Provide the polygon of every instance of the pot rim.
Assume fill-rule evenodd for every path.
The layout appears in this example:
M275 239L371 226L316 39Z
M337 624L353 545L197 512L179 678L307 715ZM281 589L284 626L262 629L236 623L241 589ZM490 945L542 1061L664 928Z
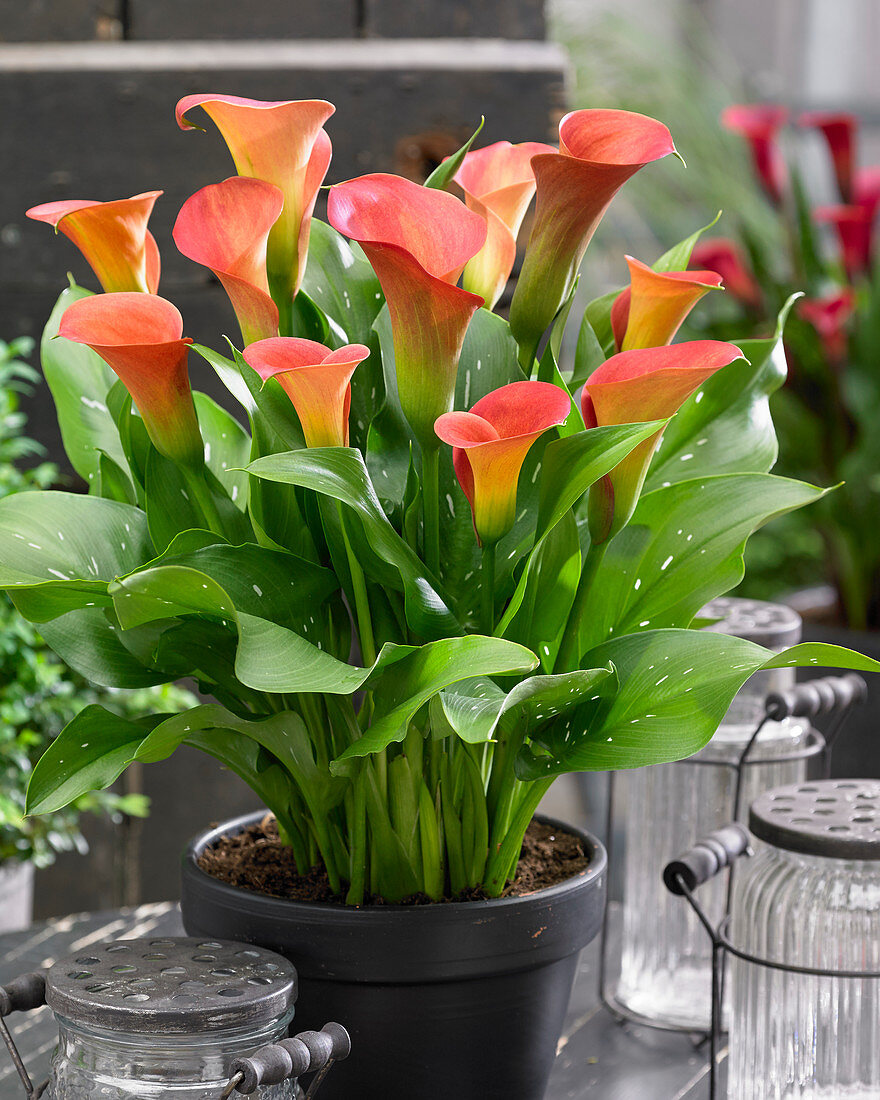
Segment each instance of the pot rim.
M204 831L192 838L185 848L182 859L186 872L207 884L222 897L230 899L252 898L277 903L287 903L303 912L315 915L332 913L340 919L346 919L345 913L362 922L367 914L435 914L439 911L452 915L486 909L516 908L525 904L548 904L562 896L586 889L601 881L607 869L607 854L604 846L593 834L577 826L543 814L535 814L536 820L576 836L583 841L590 851L590 862L585 870L558 883L523 895L456 902L435 902L418 905L385 904L376 906L350 906L336 902L319 902L285 898L228 884L204 871L198 864L198 858L204 850L221 836L241 832L246 827L263 819L269 811L264 809L237 816Z

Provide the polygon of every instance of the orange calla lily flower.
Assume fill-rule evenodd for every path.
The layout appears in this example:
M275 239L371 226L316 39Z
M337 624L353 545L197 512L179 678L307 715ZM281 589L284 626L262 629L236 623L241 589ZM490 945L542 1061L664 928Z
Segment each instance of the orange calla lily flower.
M330 140L322 127L336 109L330 102L318 100L268 102L227 95L198 94L185 97L177 103L176 118L181 129L199 128L185 116L192 109L200 105L214 122L228 146L239 175L257 178L276 185L283 193L283 211L269 234L267 258L269 287L279 306L291 301L299 289L306 266L311 218L318 191L328 169L332 151Z
M813 214L816 221L832 225L838 238L842 263L849 279L853 281L870 269L872 261L872 215L868 206L852 206L840 204L819 207L814 210Z
M152 191L126 199L104 202L85 200L67 200L35 206L26 212L26 217L47 223L66 235L79 249L94 271L105 292L133 291L155 294L158 288L160 273L160 259L157 244L146 227L154 204L163 191Z
M586 380L582 396L582 411L586 428L665 419L671 417L691 394L718 370L743 356L741 350L733 344L715 341L696 341L680 344L621 352L611 357ZM634 510L653 454L662 434L662 430L638 446L608 474L590 488L588 512L589 527L593 543L598 545L614 535L628 522Z
M725 238L714 238L698 242L691 255L691 263L694 269L707 269L720 275L726 292L736 298L743 304L753 309L760 309L762 300L760 287L748 267L739 246L732 240Z
M847 326L855 308L855 295L851 289L846 288L836 293L819 299L802 299L798 304L798 313L815 328L829 362L837 368L845 364L848 338Z
M380 281L389 309L394 341L396 376L401 407L423 450L435 450L439 445L433 430L435 419L451 409L460 353L468 323L484 299L455 286L466 262L477 253L487 239L486 221L449 193L417 185L398 176L374 173L332 187L328 202L328 220L337 230L361 244Z
M766 193L773 203L777 204L781 202L787 176L785 165L776 139L778 131L788 121L788 111L785 107L763 104L739 105L731 105L722 112L721 121L726 128L748 140L752 155L754 169Z
M453 461L456 474L471 507L475 531L481 546L494 544L510 530L514 524L518 479L522 465L531 446L545 431L564 422L571 411L571 400L563 390L551 384L537 381L514 382L491 392L477 402L469 412L450 412L437 418L435 429L439 438L453 447Z
M183 205L174 226L173 237L179 251L190 259L211 269L223 285L235 310L245 344L278 335L278 308L270 296L266 270L267 238L282 209L283 199L280 189L262 180L244 177L232 177L221 183L207 186L190 197Z
M369 348L361 344L347 345L334 351L314 341L298 338L270 338L253 343L244 350L244 358L265 382L275 377L288 395L297 412L308 447L348 446L351 393L350 380L358 364L370 355Z
M204 459L204 447L196 415L187 372L187 354L191 339L182 337L182 318L173 303L154 295L120 292L86 297L75 302L63 313L58 336L90 346L113 370L125 385L142 417L151 440L160 453L187 466L202 466Z
M530 158L541 153L556 153L555 149L543 143L530 142L514 145L506 140L466 154L454 179L464 191L466 206L486 219L488 232L486 242L480 251L465 265L462 283L465 290L482 296L488 309L494 306L505 287L516 259L516 239L527 209L535 192L536 184Z
M611 323L617 348L622 351L661 346L670 343L693 306L711 289L720 287L722 280L719 274L711 270L659 272L630 256L625 256L630 272L630 285L616 298L611 310Z
M661 122L626 110L579 110L566 115L559 124L560 152L539 154L531 159L537 185L535 220L520 277L511 304L510 327L529 366L542 336L569 293L588 243L608 206L621 186L644 165L675 152L670 132Z
M836 179L842 202L849 203L853 200L853 179L855 156L855 147L858 128L857 116L844 112L812 111L803 113L798 117L798 124L803 127L815 128L821 131L827 143L831 156Z

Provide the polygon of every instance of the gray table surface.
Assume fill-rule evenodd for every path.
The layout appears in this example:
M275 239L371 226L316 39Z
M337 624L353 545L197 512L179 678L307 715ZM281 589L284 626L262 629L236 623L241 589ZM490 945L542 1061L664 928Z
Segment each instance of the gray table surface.
M546 1100L708 1100L707 1052L690 1036L619 1024L600 1003L597 989L598 942L584 951ZM127 910L76 915L39 923L26 931L0 935L0 985L25 972L50 965L57 959L104 940L155 935L183 934L177 903L158 903ZM51 1012L45 1007L34 1012L9 1017L10 1029L35 1082L45 1078L56 1035ZM4 1047L0 1042L0 1100L24 1100L24 1091Z

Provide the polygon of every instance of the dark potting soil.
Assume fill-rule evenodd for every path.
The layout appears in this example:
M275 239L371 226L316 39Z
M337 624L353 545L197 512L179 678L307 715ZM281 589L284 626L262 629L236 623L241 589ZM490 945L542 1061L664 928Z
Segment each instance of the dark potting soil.
M202 853L198 861L200 868L208 874L230 885L275 897L311 902L343 903L344 899L333 894L324 866L315 866L305 875L297 874L292 851L280 841L275 819L268 814L261 822L250 826L236 836L224 836ZM579 837L534 820L527 831L514 880L507 885L502 897L524 896L576 876L586 870L590 862ZM487 896L482 889L475 887L443 901L485 900ZM403 904L434 904L425 894L417 894L404 900ZM365 901L369 906L386 904L381 897L370 897Z

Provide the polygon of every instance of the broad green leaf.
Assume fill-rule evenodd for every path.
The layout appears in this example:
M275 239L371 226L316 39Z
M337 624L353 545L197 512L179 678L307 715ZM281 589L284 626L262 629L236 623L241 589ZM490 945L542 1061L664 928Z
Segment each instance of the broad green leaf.
M780 315L775 334L770 339L739 341L745 360L737 360L718 372L689 397L670 422L655 454L643 491L704 475L769 471L776 461L778 446L769 407L769 395L781 385L786 376L785 354L782 342L782 331L789 311L796 298L796 294L788 300Z
M247 504L248 477L242 470L250 459L251 439L238 421L206 394L195 392L193 396L205 445L205 458L206 464L239 510L244 511Z
M585 651L612 635L625 635L649 628L686 627L704 604L736 586L743 579L743 550L750 534L773 517L821 499L825 491L803 483L764 474L731 474L680 482L643 495L629 524L611 540L590 592L588 616L583 628Z
M419 709L441 690L456 682L478 676L506 675L531 671L538 661L530 650L511 642L474 635L458 638L445 638L420 647L394 647L408 652L379 672L378 668L371 676L368 686L374 689L375 712L370 726L359 739L340 755L334 765L382 751L391 742L404 740L409 723Z
M614 302L624 288L618 287L593 300L586 308L584 315L593 330L595 336L606 357L614 353L615 349L613 333L610 318L611 309Z
M62 315L75 301L91 296L91 292L72 284L62 292L46 324L41 343L41 356L44 373L53 397L65 450L73 467L82 478L90 482L97 476L101 452L107 455L122 469L126 469L126 461L116 427L107 407L107 393L117 380L116 375L98 355L85 345L72 342L57 336Z
M192 491L178 465L151 448L146 464L145 482L147 519L151 537L157 549L164 550L178 534L189 529L204 529L208 521L192 495ZM254 536L247 518L232 501L229 495L211 470L206 469L206 482L222 522L224 535L232 542L249 541Z
M583 385L593 372L606 361L606 355L586 312L582 320L575 351L574 365L571 377L568 382L569 388L573 392Z
M133 505L137 504L136 493L129 476L111 457L101 451L96 475L91 482L89 488L89 494L126 504Z
M703 233L715 226L723 213L719 210L714 219L709 223L696 231L662 255L653 266L653 270L657 272L664 272L683 271L687 269L693 249Z
M153 556L144 513L134 507L98 497L51 491L12 494L0 501L0 587L8 590L20 612L33 621L41 623L81 607L110 606L106 583L136 567Z
M105 687L118 688L138 688L167 682L169 678L165 672L157 668L146 667L122 642L118 627L111 617L109 609L85 607L67 613L40 626L41 635L58 656L88 680Z
M614 665L618 678L617 686L610 680L598 686L599 697L539 730L534 740L538 752L526 748L517 759L517 775L522 779L537 779L576 770L607 770L638 767L682 759L698 751L709 741L724 716L734 695L752 674L763 669L797 666L830 666L863 671L880 671L880 663L841 647L809 642L776 654L749 641L723 634L693 630L651 630L606 641L586 654L585 662L591 666Z
M343 342L369 344L373 324L384 302L379 281L359 244L348 240L327 224L315 219L311 224L307 269L303 281L303 288L324 313L335 321L346 335Z
M460 632L460 626L431 581L425 575L425 566L387 520L360 453L350 448L310 448L262 458L249 465L248 471L262 478L297 485L341 502L354 511L364 524L376 553L398 571L405 597L407 618L413 630L422 638Z
M485 117L481 116L480 122L474 133L460 149L437 166L425 181L424 186L442 190L447 189L449 185L471 147L485 124Z
M539 362L537 374L537 380L554 385L565 393L571 404L571 410L564 424L557 428L559 436L563 437L572 435L585 431L585 425L579 405L573 398L570 388L563 378L558 366L555 352L551 342L549 342Z

